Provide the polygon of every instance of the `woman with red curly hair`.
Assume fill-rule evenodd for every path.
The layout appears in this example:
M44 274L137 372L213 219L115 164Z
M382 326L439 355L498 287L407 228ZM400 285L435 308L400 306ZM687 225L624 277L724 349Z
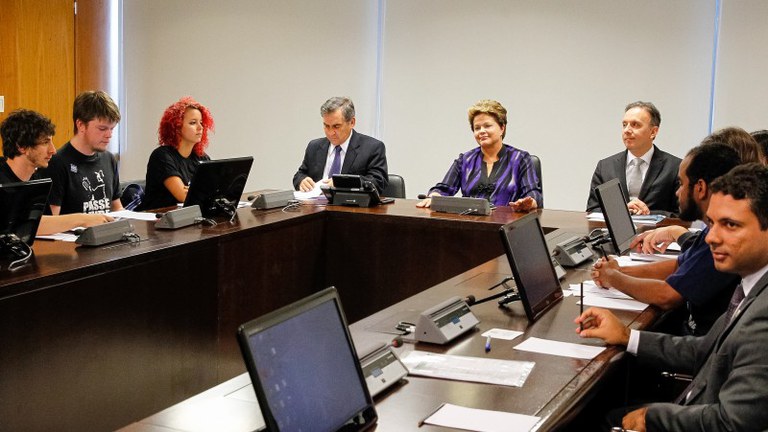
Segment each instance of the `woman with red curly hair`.
M147 167L145 194L139 209L153 209L172 206L185 201L190 182L200 162L211 158L204 152L208 145L208 131L214 129L214 121L209 110L191 97L184 97L167 108L163 115L158 129L159 147L152 152Z

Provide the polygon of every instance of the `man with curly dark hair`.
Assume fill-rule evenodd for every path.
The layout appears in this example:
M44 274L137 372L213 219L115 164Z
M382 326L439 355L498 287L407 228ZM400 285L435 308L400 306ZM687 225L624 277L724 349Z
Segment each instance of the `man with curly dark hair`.
M53 144L53 137L55 133L55 125L46 117L34 111L21 109L13 112L0 124L0 134L4 157L0 159L0 184L23 182L44 178L37 169L47 167L56 150ZM38 229L38 234L45 235L64 231L77 227L86 227L112 221L111 217L104 215L90 215L78 213L61 216L43 216Z

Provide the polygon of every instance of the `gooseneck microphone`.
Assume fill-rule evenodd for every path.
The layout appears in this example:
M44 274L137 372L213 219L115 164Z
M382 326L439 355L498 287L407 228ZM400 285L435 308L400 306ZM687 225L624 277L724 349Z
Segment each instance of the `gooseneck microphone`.
M499 302L500 306L510 302L519 300L519 294L509 288L500 292L483 298L478 300L472 295L468 296L464 299L468 306L478 305L495 299L502 298Z

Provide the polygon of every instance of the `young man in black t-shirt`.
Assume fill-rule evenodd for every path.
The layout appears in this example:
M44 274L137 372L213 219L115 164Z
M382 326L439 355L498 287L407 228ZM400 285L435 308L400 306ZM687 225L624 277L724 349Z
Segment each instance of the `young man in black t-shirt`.
M115 158L107 149L113 130L120 120L119 109L112 99L103 91L88 91L77 96L74 103L73 112L75 135L53 156L48 167L43 174L51 178L53 183L49 200L50 210L53 215L75 213L105 213L123 209L120 199L119 175Z
M55 127L49 118L30 110L15 110L0 125L4 157L0 159L0 184L14 183L46 178L37 169L47 167L51 158L56 152L52 138L55 133ZM45 235L66 231L76 227L87 227L114 220L106 215L88 215L79 213L59 216L43 216L38 229L38 234Z

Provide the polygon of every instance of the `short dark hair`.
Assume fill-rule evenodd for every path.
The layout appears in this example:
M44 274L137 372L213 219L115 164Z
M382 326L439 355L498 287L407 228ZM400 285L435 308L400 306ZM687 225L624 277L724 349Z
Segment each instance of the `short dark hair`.
M750 200L750 208L757 218L763 231L768 230L768 169L765 165L758 163L748 163L750 164L739 165L728 173L720 177L713 182L711 186L712 193L719 193L732 196L735 200L741 200L746 199Z
M76 98L73 105L73 114L74 134L77 134L77 120L87 123L96 118L104 119L115 123L119 122L121 118L119 108L109 95L103 91L100 90L96 91L88 91L80 93Z
M485 99L484 100L480 100L468 109L468 118L470 126L470 130L474 132L474 118L482 113L493 117L498 125L504 128L502 135L502 139L505 137L507 121L507 111L500 102L495 100Z
M4 155L10 159L12 159L21 154L20 149L29 148L34 147L42 137L46 137L55 135L55 126L50 119L41 114L31 110L20 109L12 112L0 125L0 137L2 137L2 147Z
M647 102L641 101L637 101L629 104L625 107L625 113L633 108L640 108L646 111L650 115L651 121L651 126L660 126L661 120L661 116L659 111L652 102Z
M717 178L727 173L735 167L741 164L741 160L736 150L728 145L717 142L712 143L704 143L690 150L686 156L689 160L685 175L691 185L701 179L708 185Z
M347 122L351 121L355 116L355 108L352 100L346 97L332 97L325 102L321 107L321 116L335 112L337 110L341 109L344 120Z

